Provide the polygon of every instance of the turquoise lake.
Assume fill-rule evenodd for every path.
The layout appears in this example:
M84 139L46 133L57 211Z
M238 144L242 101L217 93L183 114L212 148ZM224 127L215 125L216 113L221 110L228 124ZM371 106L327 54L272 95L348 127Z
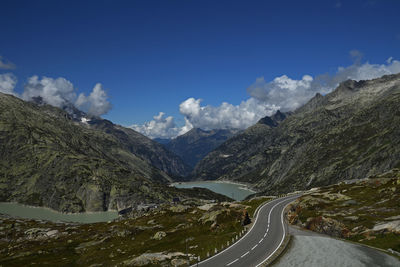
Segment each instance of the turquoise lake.
M62 213L46 208L40 207L36 207L28 206L16 203L0 202L0 213L6 214L15 217L46 220L57 222L55 221L73 222L84 223L105 222L110 221L118 217L118 211L95 212L85 213L80 213L70 214Z
M212 191L229 197L238 201L245 199L249 195L256 193L244 185L234 183L215 181L198 181L196 182L191 182L173 183L172 185L178 188L191 188L195 187L206 188Z

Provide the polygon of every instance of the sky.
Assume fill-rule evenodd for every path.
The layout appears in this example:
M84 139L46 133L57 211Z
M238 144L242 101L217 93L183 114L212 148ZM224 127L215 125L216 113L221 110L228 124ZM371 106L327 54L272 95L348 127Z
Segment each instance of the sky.
M50 105L61 106L70 103L91 115L101 116L118 124L131 127L152 138L172 138L197 126L204 129L233 128L243 129L279 109L284 111L293 110L305 103L317 93L328 94L342 81L348 79L372 79L382 75L400 72L400 0L299 1L166 1L36 1L2 0L0 6L0 91L28 100L40 95Z

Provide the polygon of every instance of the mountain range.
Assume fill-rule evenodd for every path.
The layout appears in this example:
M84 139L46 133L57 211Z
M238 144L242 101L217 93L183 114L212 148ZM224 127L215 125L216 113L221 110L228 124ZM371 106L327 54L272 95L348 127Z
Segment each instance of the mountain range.
M188 132L173 139L168 142L161 140L159 140L160 143L164 143L165 147L180 157L185 163L194 168L196 164L210 152L227 140L239 132L239 130L233 129L227 129L205 130L198 128L193 128Z
M326 95L317 94L307 104L292 112L278 112L272 116L262 118L259 122L245 130L210 130L194 129L163 145L129 129L98 117L90 116L67 104L63 110L46 104L40 99L27 102L13 96L0 93L0 201L13 201L30 205L43 206L66 212L97 211L115 209L119 210L141 203L160 203L168 201L175 197L192 197L214 199L228 199L204 189L185 190L167 186L172 182L184 179L197 180L227 180L250 184L262 195L277 194L327 185L346 180L363 178L381 173L400 166L400 73L366 81L344 81L332 92Z
M385 172L400 165L400 73L366 81L358 81L349 80L342 83L332 92L324 96L318 94L303 106L291 113L285 115L280 112L274 116L264 118L255 125L231 138L210 153L197 164L192 174L196 179L209 179L228 180L253 184L260 194L274 194L299 190L331 184L350 179L358 179Z
M178 177L186 175L190 168L177 156L167 150L163 146L132 130L114 124L109 121L87 115L67 105L64 110L42 103L38 100L31 102L26 102L13 96L0 93L0 201L13 201L31 205L48 207L58 211L69 212L96 211L125 208L140 203L156 203L170 201L173 197L199 195L203 198L217 199L222 197L208 192L201 192L194 190L179 190L167 185Z

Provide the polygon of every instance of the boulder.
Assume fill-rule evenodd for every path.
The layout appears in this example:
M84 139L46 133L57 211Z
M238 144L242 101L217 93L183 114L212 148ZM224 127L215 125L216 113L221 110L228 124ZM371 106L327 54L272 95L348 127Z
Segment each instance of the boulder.
M162 231L159 231L151 238L155 240L160 240L166 236L166 233Z

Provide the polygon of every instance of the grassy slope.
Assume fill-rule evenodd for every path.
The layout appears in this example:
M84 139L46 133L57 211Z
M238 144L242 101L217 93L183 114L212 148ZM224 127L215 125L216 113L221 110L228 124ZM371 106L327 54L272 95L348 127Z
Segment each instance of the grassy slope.
M3 218L1 223L2 227L0 234L0 264L8 266L20 266L32 263L56 265L60 266L81 265L88 266L92 264L99 263L106 265L114 265L128 262L143 253L170 252L185 252L187 243L188 253L194 255L200 255L203 260L209 251L213 254L216 246L219 251L222 246L226 247L227 241L231 242L242 229L241 220L245 208L251 214L259 204L265 202L266 198L243 202L247 205L215 204L207 211L202 210L194 205L163 206L136 219L123 219L109 223L102 223L75 225L56 224L49 222L41 222L30 220L19 220L8 218ZM46 228L64 233L55 238L46 238L42 240L29 240L25 231L36 227ZM159 240L151 239L159 230L165 232L167 236ZM163 262L163 264L168 264L168 260ZM177 258L187 259L181 256Z
M387 250L390 248L400 252L400 233L389 230L372 231L373 227L379 223L400 220L392 217L400 215L400 171L396 169L376 178L359 181L353 184L341 184L323 187L318 190L302 196L295 204L290 207L291 211L288 216L290 222L311 230L342 238L363 244L369 245Z

